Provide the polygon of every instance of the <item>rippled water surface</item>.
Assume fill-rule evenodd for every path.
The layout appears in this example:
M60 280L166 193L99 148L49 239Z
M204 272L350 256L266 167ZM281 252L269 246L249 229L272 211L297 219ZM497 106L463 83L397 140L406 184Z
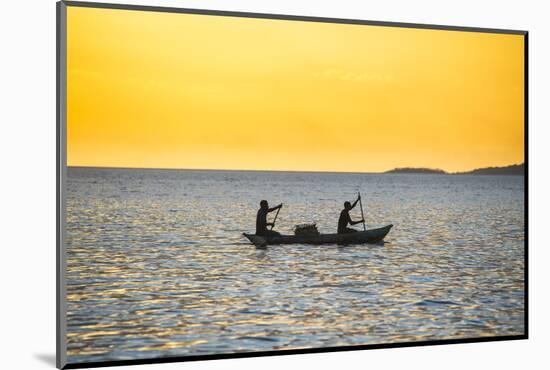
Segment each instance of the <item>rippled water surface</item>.
M524 329L524 193L523 176L396 175L96 169L70 168L68 177L67 238L68 362L97 361L258 351L521 334ZM362 191L367 227L395 224L384 244L348 246L274 246L258 251L240 235L245 231L253 232L259 200L285 204L278 217L276 230L290 234L295 223L316 222L321 232L334 232L344 200L353 200L358 188ZM359 206L352 211L354 219L360 219Z

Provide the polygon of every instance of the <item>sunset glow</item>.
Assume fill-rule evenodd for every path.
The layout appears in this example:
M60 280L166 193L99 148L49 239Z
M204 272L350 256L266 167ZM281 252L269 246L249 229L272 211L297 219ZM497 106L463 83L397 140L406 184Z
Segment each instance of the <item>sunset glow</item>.
M68 7L68 87L67 153L69 166L332 171L377 172L397 167L427 167L455 171L491 166L501 166L524 162L524 40L522 35L512 35L291 21L90 8Z

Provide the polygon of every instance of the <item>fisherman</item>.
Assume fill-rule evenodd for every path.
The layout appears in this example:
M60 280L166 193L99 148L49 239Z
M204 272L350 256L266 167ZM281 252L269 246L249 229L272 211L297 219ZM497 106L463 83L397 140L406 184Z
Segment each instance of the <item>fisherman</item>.
M281 234L272 230L268 230L267 227L268 226L274 227L274 223L267 223L267 214L276 210L280 209L283 205L282 203L270 209L268 203L265 199L260 202L260 208L257 213L256 224L256 235L269 236L278 236Z
M364 222L364 219L357 221L352 221L350 216L349 211L354 208L361 198L359 194L358 197L352 205L348 200L344 204L344 209L341 211L338 223L338 234L341 234L357 232L358 231L352 228L347 228L348 224L353 225L359 224Z

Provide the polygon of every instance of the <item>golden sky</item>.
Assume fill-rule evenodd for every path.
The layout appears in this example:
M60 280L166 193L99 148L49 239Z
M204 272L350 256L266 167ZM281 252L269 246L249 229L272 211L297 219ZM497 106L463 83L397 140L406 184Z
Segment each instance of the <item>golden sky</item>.
M465 32L180 14L73 7L68 6L68 141L67 146L68 166L81 166L378 172L405 166L440 168L451 171L524 162L524 36Z

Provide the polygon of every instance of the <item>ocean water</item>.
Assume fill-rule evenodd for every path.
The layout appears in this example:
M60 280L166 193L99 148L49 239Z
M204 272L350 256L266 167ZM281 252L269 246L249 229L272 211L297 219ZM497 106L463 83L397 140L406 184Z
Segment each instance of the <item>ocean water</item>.
M520 176L473 176L390 174L355 174L69 168L67 187L67 337L69 362L118 360L386 343L524 334L524 179ZM258 251L242 236L242 232L254 232L256 211L262 198L274 205L283 202L275 230L291 234L295 224L315 222L322 233L335 232L343 201L353 201L360 188L368 228L395 224L382 244L348 246L274 246ZM351 218L360 219L360 210L356 207Z

